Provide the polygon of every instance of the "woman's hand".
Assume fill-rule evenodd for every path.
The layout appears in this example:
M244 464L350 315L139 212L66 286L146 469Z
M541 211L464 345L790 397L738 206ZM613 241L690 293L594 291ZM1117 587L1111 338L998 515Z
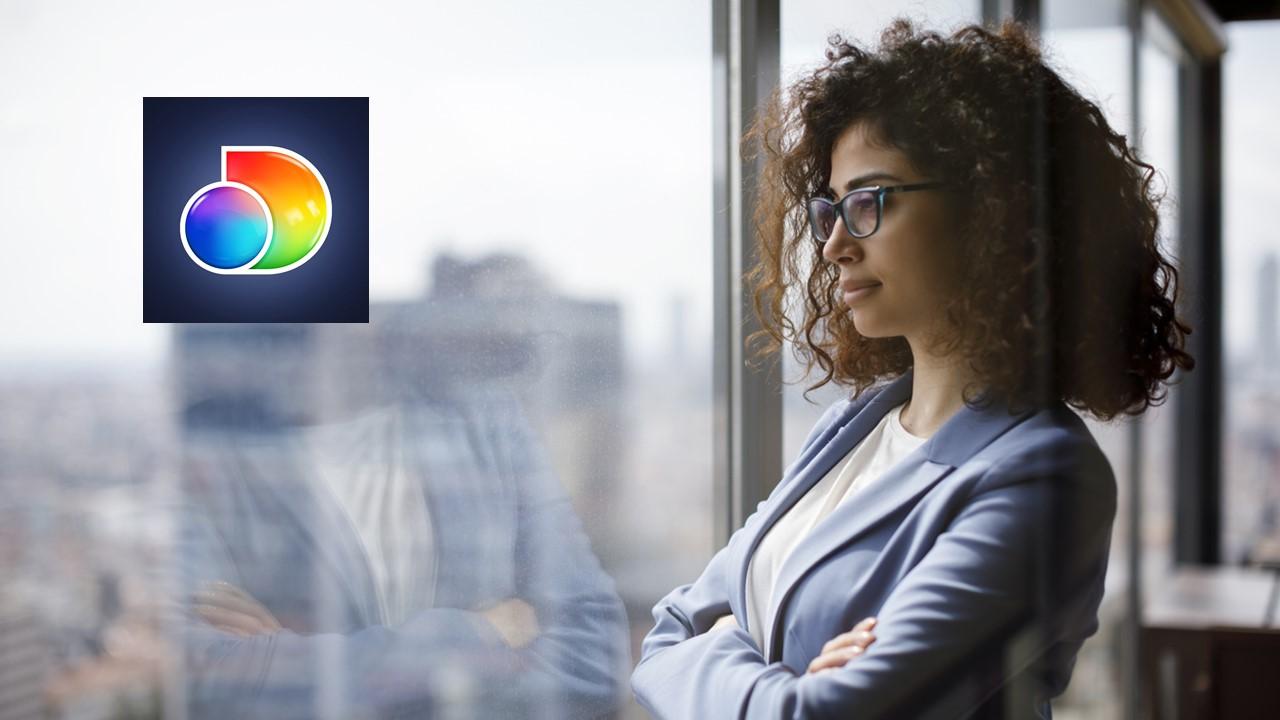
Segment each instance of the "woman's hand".
M876 622L876 618L868 617L856 624L851 631L838 635L824 645L821 654L810 663L807 672L814 673L824 670L841 667L847 662L861 655L870 644L876 640L871 631Z
M517 598L510 598L485 610L479 612L499 633L508 646L514 649L520 649L532 642L541 632L534 609L527 603Z
M194 611L205 621L220 630L242 636L271 634L281 630L282 626L270 611L245 591L229 583L220 581L207 584L194 595Z

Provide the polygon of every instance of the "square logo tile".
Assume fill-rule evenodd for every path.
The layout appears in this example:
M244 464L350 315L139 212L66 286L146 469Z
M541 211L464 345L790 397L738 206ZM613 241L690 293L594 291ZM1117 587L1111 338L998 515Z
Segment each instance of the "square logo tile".
M337 98L144 98L143 276L144 322L368 322L368 98Z

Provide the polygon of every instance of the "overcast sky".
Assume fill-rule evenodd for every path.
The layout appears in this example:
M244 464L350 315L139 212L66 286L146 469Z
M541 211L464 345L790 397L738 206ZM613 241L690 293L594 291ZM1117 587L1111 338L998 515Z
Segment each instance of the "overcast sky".
M164 351L166 328L141 324L141 114L144 95L368 95L371 99L370 268L373 300L410 297L422 292L428 260L442 249L470 256L497 249L526 253L544 266L565 293L623 301L630 323L649 326L648 342L659 336L672 296L700 301L710 268L710 122L709 17L694 3L555 3L271 3L224 1L178 8L175 3L4 3L0 11L0 149L5 159L0 188L0 212L6 220L0 303L7 309L0 356L11 363L21 359L156 358Z
M471 257L493 249L528 253L567 294L622 302L629 350L661 352L668 338L671 301L683 298L695 348L709 329L711 202L710 3L559 0L553 3L455 3L223 2L200 4L0 1L0 154L0 214L5 220L0 286L5 331L0 334L0 366L157 360L163 356L167 330L141 324L141 114L144 95L368 95L371 99L371 292L375 301L422 293L428 259L446 249ZM1275 207L1280 139L1270 126L1280 104L1280 89L1268 74L1280 65L1280 23L1233 24L1226 67L1226 214L1229 345L1253 333L1255 272L1261 253L1280 251L1268 209ZM904 10L941 25L977 17L978 2L835 3L808 0L783 3L784 77L820 60L826 33L838 27L869 40L894 13ZM1127 92L1104 58L1123 50L1123 37L1055 35L1079 80L1101 96ZM494 211L501 197L514 204L520 223Z

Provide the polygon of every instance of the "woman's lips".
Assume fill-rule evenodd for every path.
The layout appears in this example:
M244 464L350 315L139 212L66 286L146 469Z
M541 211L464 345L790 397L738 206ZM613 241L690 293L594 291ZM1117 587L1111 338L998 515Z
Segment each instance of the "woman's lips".
M869 295L879 288L881 284L877 283L875 284L861 287L854 289L848 289L848 286L845 286L844 295L844 299L846 303L857 301Z

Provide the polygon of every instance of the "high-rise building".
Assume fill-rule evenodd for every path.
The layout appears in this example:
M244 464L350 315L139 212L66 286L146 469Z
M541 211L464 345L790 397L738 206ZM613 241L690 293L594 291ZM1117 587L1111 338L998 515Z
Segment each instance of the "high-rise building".
M1265 373L1269 370L1274 371L1280 363L1280 325L1277 318L1280 313L1280 287L1277 280L1278 271L1276 254L1266 255L1260 266L1258 278L1258 302L1257 319L1258 365Z
M42 720L48 716L44 693L53 665L49 633L36 615L27 608L0 598L0 720Z
M431 265L429 291L419 299L371 304L369 324L196 324L176 326L172 368L180 423L185 436L284 427L348 417L368 408L414 397L461 391L470 386L499 382L513 390L547 446L562 483L584 517L606 517L603 507L618 479L623 371L621 315L617 302L581 300L557 294L525 257L496 253L471 261L441 254Z

